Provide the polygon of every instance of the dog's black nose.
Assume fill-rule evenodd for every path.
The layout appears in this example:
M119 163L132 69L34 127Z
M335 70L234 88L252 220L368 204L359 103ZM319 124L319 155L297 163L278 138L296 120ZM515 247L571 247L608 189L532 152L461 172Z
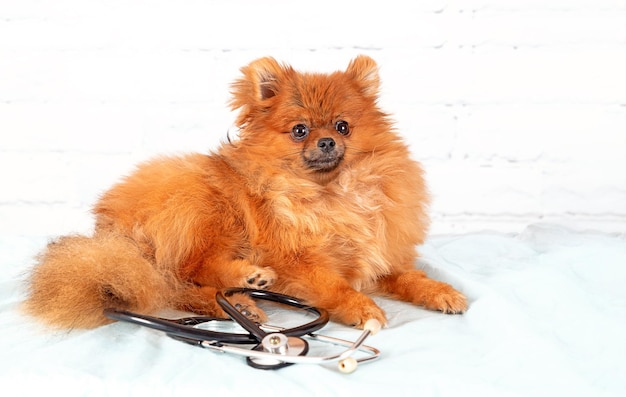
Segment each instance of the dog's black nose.
M332 138L322 138L318 140L317 145L319 149L323 152L328 153L332 152L335 148L336 143L335 142Z

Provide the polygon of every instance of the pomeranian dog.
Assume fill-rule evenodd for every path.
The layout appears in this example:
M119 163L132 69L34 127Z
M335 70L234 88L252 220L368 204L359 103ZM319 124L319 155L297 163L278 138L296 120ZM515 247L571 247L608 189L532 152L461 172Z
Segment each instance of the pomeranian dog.
M429 222L427 213L428 197L419 163L411 159L409 150L394 130L390 119L377 105L379 78L377 63L365 55L352 60L346 70L327 74L302 73L271 58L261 58L240 69L243 75L232 86L231 108L240 110L236 121L239 137L221 146L215 153L156 159L139 166L135 172L105 192L95 206L96 224L93 236L66 236L51 242L39 257L30 277L26 311L60 328L90 328L110 322L102 313L108 307L149 313L168 307L214 316L226 317L214 298L217 290L229 287L261 288L297 297L311 305L326 309L332 320L361 328L369 318L386 324L385 312L367 295L373 294L389 297L447 313L461 313L467 309L466 297L449 285L429 278L416 267L416 246L424 241ZM233 297L234 304L248 316L262 322L266 317L246 294Z

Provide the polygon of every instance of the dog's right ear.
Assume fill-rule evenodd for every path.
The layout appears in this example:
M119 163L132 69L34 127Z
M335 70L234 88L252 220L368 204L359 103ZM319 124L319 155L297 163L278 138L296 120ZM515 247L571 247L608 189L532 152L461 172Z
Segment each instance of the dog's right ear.
M257 59L244 68L242 70L248 79L252 84L252 88L254 91L254 96L261 101L275 96L278 90L278 79L285 69L273 58L267 57L265 58Z
M279 88L278 84L281 76L292 69L288 66L279 64L274 58L269 57L265 57L256 60L241 69L243 76L232 84L231 94L233 95L233 99L231 103L232 108L235 109L245 104L254 103L268 99L276 95Z
M243 76L234 82L231 87L232 98L229 104L232 110L241 109L237 122L240 127L248 121L253 108L261 107L262 108L268 105L266 101L272 98L278 93L280 80L286 73L293 72L292 68L288 66L279 64L274 58L269 57L265 57L256 60L241 69Z

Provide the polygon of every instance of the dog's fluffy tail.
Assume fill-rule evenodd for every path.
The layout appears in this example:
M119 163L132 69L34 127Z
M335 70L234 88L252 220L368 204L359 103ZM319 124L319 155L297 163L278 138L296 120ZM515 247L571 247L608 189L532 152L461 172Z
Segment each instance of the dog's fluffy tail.
M39 262L30 275L29 295L23 306L26 312L37 317L52 326L60 328L92 328L111 322L103 314L104 308L115 308L141 312L150 312L160 307L171 298L174 288L166 275L156 270L150 262L144 258L135 243L123 236L104 233L92 237L78 236L67 236L50 243L47 248L38 258Z

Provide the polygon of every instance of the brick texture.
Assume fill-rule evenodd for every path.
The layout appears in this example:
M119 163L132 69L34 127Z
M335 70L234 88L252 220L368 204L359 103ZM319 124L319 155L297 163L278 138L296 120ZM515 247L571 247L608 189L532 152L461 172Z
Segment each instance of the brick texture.
M362 52L378 60L383 82L380 105L395 118L398 129L410 145L415 158L423 162L433 197L433 233L463 233L488 229L516 234L529 223L542 222L626 234L626 19L624 0L570 0L344 1L292 2L288 1L124 0L1 1L0 17L0 235L48 236L90 230L93 222L88 209L101 192L140 161L159 154L210 150L226 139L234 117L226 107L230 82L238 75L238 69L255 58L269 54L302 70L330 71L344 68L352 57Z

